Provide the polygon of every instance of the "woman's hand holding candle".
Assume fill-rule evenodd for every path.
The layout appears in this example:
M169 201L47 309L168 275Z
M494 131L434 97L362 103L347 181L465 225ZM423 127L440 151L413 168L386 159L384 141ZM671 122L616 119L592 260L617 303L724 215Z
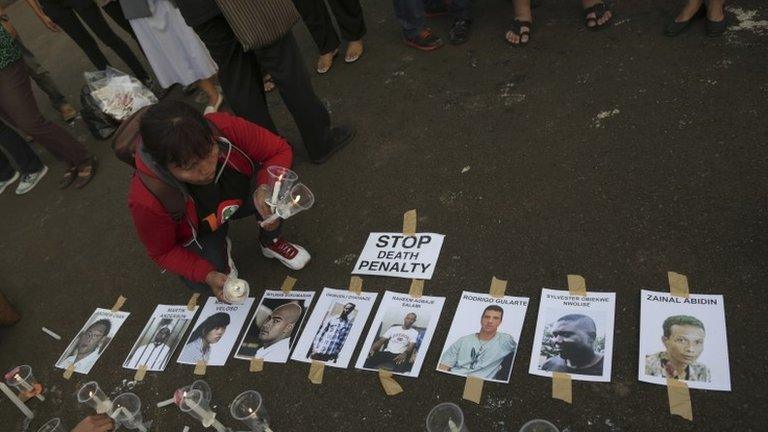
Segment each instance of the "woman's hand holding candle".
M266 201L269 196L269 192L266 185L262 185L254 192L254 204L256 209L264 221L273 215L273 211ZM277 229L279 224L278 219L261 226L266 230L271 231Z
M212 271L208 273L205 281L209 286L215 296L219 301L227 303L224 297L224 293L223 288L227 280L228 276L225 274L216 271Z

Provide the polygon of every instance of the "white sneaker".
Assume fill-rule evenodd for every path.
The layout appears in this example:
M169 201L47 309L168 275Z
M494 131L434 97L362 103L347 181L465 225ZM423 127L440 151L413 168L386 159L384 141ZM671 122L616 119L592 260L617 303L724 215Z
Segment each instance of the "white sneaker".
M19 173L14 171L14 175L9 179L4 181L0 181L0 194L10 185L14 182L19 178Z
M297 270L301 269L310 261L311 256L303 247L287 242L281 236L270 245L266 246L261 245L261 249L264 256L268 258L276 258L280 261L287 267L293 270Z
M15 191L16 195L22 195L32 190L47 173L48 171L48 167L44 165L42 169L35 173L22 175L19 183Z

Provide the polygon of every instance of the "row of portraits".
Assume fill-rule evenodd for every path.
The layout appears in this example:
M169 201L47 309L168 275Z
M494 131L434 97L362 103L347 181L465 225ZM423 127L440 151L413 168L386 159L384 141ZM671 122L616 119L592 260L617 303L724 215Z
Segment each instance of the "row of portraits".
M347 368L379 294L365 291L358 295L349 291L326 288L320 294L311 315L309 311L315 293L307 291L266 291L250 320L248 316L254 302L252 297L240 305L229 305L210 298L203 307L184 343L183 338L198 311L181 305L158 305L123 363L123 368L134 369L144 366L151 371L165 370L178 346L183 345L176 362L183 364L195 364L201 360L210 366L224 366L235 346L234 358L248 360L257 356L267 362L284 363L290 359L303 362L320 361L331 367ZM666 293L642 291L640 349L638 378L642 381L665 385L668 377L687 381L690 387L730 391L730 380L722 295L693 295L685 300ZM528 373L549 377L554 372L567 372L576 380L608 382L611 378L616 297L614 293L590 293L585 297L570 296L567 292L543 288ZM487 294L463 292L436 366L437 371L460 376L477 376L489 381L509 382L529 302L529 298L508 296L495 298ZM355 363L355 368L374 371L385 369L399 375L418 377L443 307L445 297L424 296L419 298L386 291ZM76 372L88 373L130 314L97 309L55 364L61 369L73 364ZM237 342L241 329L247 327Z

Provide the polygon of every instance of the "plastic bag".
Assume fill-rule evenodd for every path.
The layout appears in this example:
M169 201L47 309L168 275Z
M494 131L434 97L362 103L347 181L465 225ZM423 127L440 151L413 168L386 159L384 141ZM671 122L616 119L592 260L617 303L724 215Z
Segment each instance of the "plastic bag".
M114 68L108 67L105 71L87 72L83 73L91 96L101 111L117 121L121 121L145 106L157 103L157 97L138 80Z
M104 140L110 137L117 129L118 122L102 112L98 104L91 94L91 90L88 85L84 85L81 90L81 94L80 98L81 104L81 116L88 129L94 137L100 140Z

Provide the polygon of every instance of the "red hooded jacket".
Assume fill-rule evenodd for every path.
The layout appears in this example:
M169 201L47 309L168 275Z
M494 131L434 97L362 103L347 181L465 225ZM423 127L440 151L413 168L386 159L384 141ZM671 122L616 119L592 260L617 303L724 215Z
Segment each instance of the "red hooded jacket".
M186 198L186 217L178 221L174 220L161 203L143 183L138 176L134 174L129 187L128 204L138 235L148 254L161 268L168 270L194 282L204 282L208 273L215 270L210 263L195 253L183 248L193 240L199 222L194 201L191 196ZM290 168L292 164L292 148L284 139L261 127L244 119L225 113L216 113L205 116L218 129L220 134L248 156L250 161L237 151L231 151L226 166L248 176L259 185L267 183L268 176L266 167L274 165ZM160 178L158 174L142 160L137 151L135 157L136 169L150 176Z

